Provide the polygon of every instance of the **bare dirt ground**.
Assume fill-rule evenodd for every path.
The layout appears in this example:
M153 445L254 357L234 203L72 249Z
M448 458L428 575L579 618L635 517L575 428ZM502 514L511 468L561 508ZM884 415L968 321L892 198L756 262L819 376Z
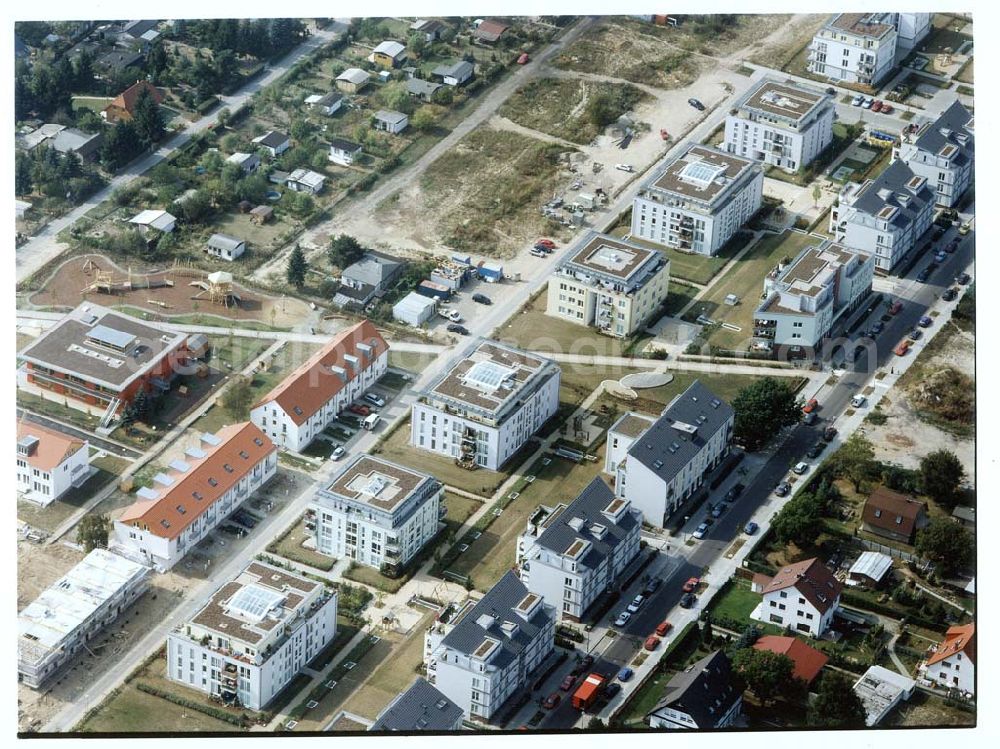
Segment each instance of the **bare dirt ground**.
M876 426L866 423L865 427L867 435L876 446L876 459L894 462L908 468L918 468L921 457L938 449L946 449L955 453L961 461L971 484L975 486L975 440L959 438L924 421L914 412L909 396L896 387L887 394L889 405L882 408L889 420L883 426ZM951 366L970 377L975 377L975 358L974 337L972 333L958 332L953 334L945 347L926 364L931 367Z
M825 22L828 16L824 14L800 14L781 22L776 22L772 28L772 33L766 38L752 44L739 53L745 58L755 63L779 69L810 41L815 33Z
M29 297L28 301L36 307L74 307L83 301L88 300L107 306L127 305L149 311L168 320L170 316L195 313L222 317L234 320L254 320L278 327L293 327L309 319L311 312L309 305L299 299L270 297L234 283L234 290L240 297L240 305L227 307L212 303L207 292L189 285L193 281L205 281L206 273L191 269L153 269L131 268L132 283L157 282L168 279L173 281L173 287L145 288L108 294L96 291L86 292L82 291L95 281L97 269L112 272L115 282L129 279L129 268L122 268L103 255L95 254L75 257L62 264L45 283L42 289Z

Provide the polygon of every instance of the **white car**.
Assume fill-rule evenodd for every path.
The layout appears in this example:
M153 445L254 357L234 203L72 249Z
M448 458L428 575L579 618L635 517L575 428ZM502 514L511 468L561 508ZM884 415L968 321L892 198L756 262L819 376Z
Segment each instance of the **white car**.
M636 613L639 609L644 601L644 597L640 594L635 596L631 603L627 606L627 612L632 613Z
M693 537L697 539L703 539L709 527L706 523L701 523L698 527L693 534Z
M792 469L793 473L800 475L804 474L808 471L809 467L807 463L803 462L798 462Z
M866 399L866 395L858 394L853 397L851 401L851 405L856 408L859 408L865 405Z
M442 313L446 318L455 323L460 323L464 320L457 310L449 309L447 310L443 310Z
M343 447L338 445L332 452L331 457L335 462L344 456L345 452Z
M615 621L613 626L620 627L624 627L631 618L631 614L627 611L622 611L619 615Z
M634 172L634 168L630 165L626 164L616 164L615 167L618 170L625 172L630 173Z
M377 407L381 408L385 406L385 400L379 396L373 393L369 392L364 395L363 398L364 400Z

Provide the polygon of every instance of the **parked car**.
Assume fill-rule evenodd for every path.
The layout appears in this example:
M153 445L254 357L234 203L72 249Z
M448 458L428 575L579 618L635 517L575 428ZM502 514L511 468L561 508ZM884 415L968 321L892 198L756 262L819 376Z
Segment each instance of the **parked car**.
M866 401L866 397L862 394L857 394L852 397L851 404L853 407L858 408L863 407Z
M929 268L925 268L920 271L916 277L916 282L923 283L927 281L929 277L931 272Z
M729 489L724 498L724 501L728 502L732 502L739 497L743 490L745 486L741 483L737 483Z
M555 249L557 245L553 240L546 238L540 238L536 243L536 245L543 246L549 249Z
M872 327L872 332L875 334L881 333L885 326L881 320L875 322Z
M665 621L656 626L655 634L661 637L665 636L673 627L673 626L669 621Z
M697 598L691 593L685 593L680 600L680 606L683 608L692 608L695 604L697 602Z
M958 293L958 289L954 287L950 287L943 292L942 297L945 301L951 301L955 299Z
M823 451L825 449L826 443L819 441L811 447L809 451L805 454L809 458L814 459L820 455Z
M887 102L883 102L882 105L881 113L886 114L891 114L894 110L893 106Z
M889 314L895 316L903 309L903 305L901 301L897 300L889 307Z
M957 276L955 280L958 284L963 285L967 285L971 280L970 274L964 272Z
M622 611L619 615L615 621L613 626L621 627L625 626L631 618L631 614L627 611Z
M880 112L882 109L882 102L879 100L875 100L871 107L871 111L876 112Z
M547 257L547 253L544 251L537 248L533 248L533 249L529 251L529 254L535 257L543 258Z
M791 487L789 483L785 481L779 483L774 492L777 496L782 497L786 496L790 491Z
M809 425L813 424L816 420L817 416L815 412L812 412L804 414L803 419L803 423Z
M918 325L921 327L926 328L932 325L933 321L931 317L927 316L923 316L918 320Z
M971 230L971 220L962 223L958 231L959 235L966 236Z
M699 111L705 111L705 105L696 98L688 98L688 104Z
M561 695L558 693L553 693L544 700L542 704L544 709L553 709L558 706L561 700Z
M898 356L902 356L906 355L912 343L908 338L904 339L898 343L894 350L894 354Z
M938 226L935 230L932 236L932 240L935 241L939 240L946 232L946 228Z
M621 690L621 685L615 682L607 684L604 689L604 700L608 701L614 698Z
M642 592L644 596L649 597L657 590L662 582L662 579L657 577L652 577L647 582Z
M634 674L633 670L628 667L624 667L618 672L617 676L618 680L622 682L626 682L631 679Z
M803 475L808 471L809 467L807 463L799 461L793 468L792 471L797 475Z
M832 441L835 437L837 433L837 429L833 426L829 426L824 429L823 435L823 439L828 442Z
M941 263L945 262L947 258L947 254L944 251L940 250L935 253L934 258L936 262Z
M724 503L720 502L713 506L710 512L711 517L715 518L719 518L723 514L725 507Z
M634 172L634 168L628 164L619 163L615 165L615 169L625 172L630 173Z
M803 413L807 414L811 413L817 409L819 404L817 398L810 398L806 403L802 409Z
M473 301L480 304L487 305L492 305L492 300L488 297L481 293L475 293L472 297Z
M697 528L693 534L694 539L703 539L709 527L707 523L701 523Z
M863 108L870 110L874 104L874 100L870 97L866 97L862 104Z
M682 589L683 592L691 592L695 591L700 583L700 578L696 577L691 577L683 584Z
M363 398L371 404L377 407L381 408L385 406L386 401L381 397L374 393L369 392L364 394Z
M650 635L645 641L643 646L645 650L650 651L654 651L658 646L660 642L660 639L654 635Z
M357 414L361 416L368 416L371 412L371 408L367 405L360 403L354 403L347 409L351 412Z
M565 692L567 692L571 690L575 682L576 678L573 674L569 674L565 676L560 685L560 689Z
M449 332L456 333L462 335L468 335L469 333L468 329L462 325L453 323L447 326L447 331Z
M945 248L946 253L950 254L954 253L957 249L960 243L959 237L954 237L948 244Z
M922 335L922 331L918 328L914 328L909 334L908 336L912 341L916 341L920 339Z
M634 597L627 607L627 611L631 613L636 613L642 605L645 599L640 593Z
M744 528L744 532L749 535L755 534L759 527L758 524L752 521L750 521L745 524Z
M335 461L340 460L345 453L345 449L341 446L337 445L331 454L331 458Z

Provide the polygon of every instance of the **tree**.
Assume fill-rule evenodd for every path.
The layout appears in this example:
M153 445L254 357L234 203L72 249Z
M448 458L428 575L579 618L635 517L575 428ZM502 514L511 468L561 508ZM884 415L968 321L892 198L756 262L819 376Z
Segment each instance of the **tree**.
M150 410L150 402L147 394L144 389L139 389L131 404L134 412L137 419L144 422L148 418Z
M438 117L436 112L431 106L422 106L414 113L410 120L412 125L418 130L425 132L430 130L436 126Z
M822 195L821 189L818 183L815 183L812 190L812 195L814 202L814 207L817 207L820 199Z
M741 389L731 404L735 412L734 423L735 436L750 452L762 447L783 427L796 423L801 416L801 409L794 392L787 383L772 377L764 377Z
M227 413L235 419L245 418L253 401L254 392L250 378L239 376L227 389L222 399L222 404Z
M801 548L812 545L822 530L819 502L811 494L800 494L788 502L774 518L771 527L779 541L783 543L793 543Z
M331 264L342 270L347 267L358 261L364 256L365 250L353 236L342 234L337 236L332 240L328 253L328 257Z
M84 515L77 527L77 542L83 546L85 552L88 553L96 548L107 548L110 525L109 517L104 514L91 514Z
M170 60L167 50L162 41L158 41L152 45L146 55L145 66L148 74L153 82L159 82L164 74L168 69Z
M789 656L766 650L758 650L751 647L737 651L733 659L733 667L742 677L751 691L765 703L782 696L786 696L794 691L795 684L793 680L794 663Z
M31 193L33 187L31 158L27 152L17 150L15 160L15 195L27 195Z
M141 142L147 147L158 142L163 136L165 131L162 113L158 105L146 88L139 93L132 120L135 126L136 132Z
M287 267L286 276L289 283L293 285L296 289L301 290L305 284L305 279L308 268L308 264L303 251L297 244L290 255Z
M877 467L874 445L860 432L854 432L835 455L836 464L840 473L851 481L856 492L860 492L862 483L873 476Z
M937 564L942 574L947 575L966 566L972 561L974 554L974 542L972 537L961 525L945 517L934 518L926 527L917 531L915 549L920 556Z
M706 616L702 623L701 630L701 635L702 643L706 646L710 646L713 638L713 630L711 618L710 616Z
M603 730L608 726L599 718L594 716L589 719L587 725L586 730Z
M958 490L960 485L966 478L965 470L954 452L943 449L932 452L920 460L920 474L922 487L925 494L941 504L952 507L957 503L959 497Z
M864 728L866 724L866 714L860 699L853 690L851 682L843 675L837 672L825 671L821 678L816 699L810 704L808 712L810 727Z
M231 109L224 107L217 113L216 120L221 127L226 128L231 120L232 116Z

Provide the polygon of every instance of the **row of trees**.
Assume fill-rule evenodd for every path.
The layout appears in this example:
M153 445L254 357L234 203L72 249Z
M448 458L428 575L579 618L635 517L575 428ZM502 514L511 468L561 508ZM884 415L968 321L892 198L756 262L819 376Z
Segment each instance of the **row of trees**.
M43 144L29 152L17 150L15 157L15 194L20 195L28 195L36 193L49 197L76 200L84 198L102 187L106 182L95 169L85 166L77 155L71 153L63 154Z

